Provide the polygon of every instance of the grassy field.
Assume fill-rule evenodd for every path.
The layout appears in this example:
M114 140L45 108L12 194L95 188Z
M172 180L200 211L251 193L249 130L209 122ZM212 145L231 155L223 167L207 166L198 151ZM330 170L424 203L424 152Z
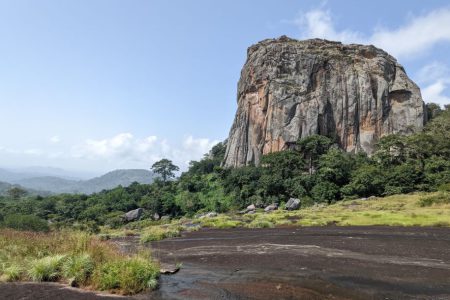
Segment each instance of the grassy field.
M332 205L318 205L295 211L289 211L280 210L270 213L259 212L240 218L243 226L250 227L268 227L292 225L299 226L320 226L327 225L350 226L373 225L404 226L450 226L450 195L447 193L416 193L418 194L396 195L383 198L375 198L360 200L352 200L342 201ZM209 223L215 223L210 220Z
M144 290L156 288L159 274L159 265L153 261L149 252L143 252L130 256L121 253L114 245L101 240L97 237L81 232L67 232L39 233L25 232L4 229L0 231L0 280L5 281L53 281L67 283L76 286L122 294L134 294Z
M416 193L418 194L396 195L383 198L374 198L363 200L352 200L342 201L332 205L326 206L314 206L296 211L288 212L280 210L270 214L256 213L252 222L261 222L265 221L271 223L275 226L284 225L315 226L327 225L350 226L373 225L404 226L450 226L450 197L448 193L432 193L424 194Z
M418 193L385 197L354 200L346 200L330 205L321 204L294 211L286 211L281 209L267 214L260 208L256 213L240 215L235 213L221 214L214 217L198 219L183 218L165 222L145 220L127 224L125 228L111 230L104 227L103 234L109 237L140 234L141 243L149 242L180 235L182 231L190 231L202 228L233 228L237 227L256 228L269 228L283 226L323 226L327 225L348 226L378 225L399 226L450 226L450 192L436 192L434 193Z

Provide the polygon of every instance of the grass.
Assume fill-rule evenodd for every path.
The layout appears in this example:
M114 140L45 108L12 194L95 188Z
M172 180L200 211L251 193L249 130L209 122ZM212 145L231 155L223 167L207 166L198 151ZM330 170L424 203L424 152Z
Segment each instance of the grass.
M180 235L181 227L177 225L173 226L170 226L163 225L159 226L152 226L147 228L142 231L140 238L141 243L145 243L153 241L158 241L167 238L176 237Z
M70 256L64 262L62 269L63 276L66 278L70 278L70 281L75 285L81 284L82 285L86 284L94 270L94 262L90 255L86 253L83 254Z
M47 256L42 258L38 258L31 261L30 266L28 273L29 277L34 281L55 281L62 275L61 272L62 265L65 257L64 255L54 255L52 256Z
M419 205L422 207L426 207L434 205L445 204L450 204L450 193L448 192L440 192L429 196L423 197L419 200Z
M222 214L215 217L192 221L203 227L222 228L244 227L251 228L267 228L283 226L324 226L328 225L347 226L383 225L392 226L450 226L450 192L444 192L403 194L380 198L372 198L364 200L344 200L332 205L319 205L294 211L277 210L269 213L259 210L253 214L244 215Z
M267 220L261 219L256 219L246 225L246 227L251 228L271 228L275 227L274 223L271 222Z
M55 281L69 283L75 286L86 287L123 294L134 294L143 290L156 287L159 270L158 264L153 261L148 252L142 252L129 256L122 253L113 245L87 233L69 231L46 233L24 232L7 229L1 229L0 234L0 280L5 281L18 281L22 280L43 281Z
M210 218L206 218L198 220L194 220L198 223L203 227L215 228L222 229L240 227L244 225L244 223L243 222L232 218L232 217L225 215L218 215L218 216Z
M259 208L254 214L237 215L232 213L220 214L214 217L195 219L183 218L164 222L147 220L131 223L120 229L113 229L104 228L101 234L108 236L122 236L140 234L141 243L160 240L167 238L179 236L182 231L195 231L205 227L223 229L240 227L253 228L268 228L284 226L324 226L328 225L347 226L363 226L376 225L399 226L450 226L450 192L444 191L431 193L420 193L397 195L386 197L352 200L344 200L332 205L322 204L294 211L278 210L268 213Z
M343 201L336 204L321 208L313 207L294 212L299 219L295 224L304 226L333 224L343 226L374 225L403 226L450 226L450 202L440 201L435 202L434 205L423 206L423 202L430 197L434 200L438 193L418 193L406 195L395 195L383 198L378 198L367 200L359 200ZM438 199L442 199L439 195Z
M97 287L101 290L120 290L124 294L135 294L147 288L155 288L157 284L157 275L159 271L156 265L149 260L149 258L139 257L131 257L120 260L113 260L104 264L94 272L93 277L97 283Z

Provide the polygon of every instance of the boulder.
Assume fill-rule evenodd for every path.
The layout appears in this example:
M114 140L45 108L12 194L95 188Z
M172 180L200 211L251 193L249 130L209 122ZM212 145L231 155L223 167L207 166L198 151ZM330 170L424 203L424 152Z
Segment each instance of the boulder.
M285 205L285 209L288 210L296 210L300 208L300 200L296 198L290 198L286 204Z
M170 216L166 215L163 216L159 219L162 221L168 221L172 218Z
M278 204L274 203L276 204L271 204L264 208L265 213L266 212L270 212L278 209Z
M143 211L143 209L141 208L137 208L137 209L129 211L130 212L125 213L124 218L124 220L128 222L135 221L139 220L142 215Z
M209 213L204 213L197 216L198 219L209 218L217 216L217 213L215 212L207 212Z
M209 218L214 217L218 216L217 215L217 213L215 212L209 212L207 213L206 213L205 217Z
M244 214L248 213L253 212L256 210L256 206L254 204L250 204L252 205L247 206L247 208L238 212L240 214Z
M155 220L156 221L160 219L160 215L156 212L153 214L153 218L152 216L153 220Z

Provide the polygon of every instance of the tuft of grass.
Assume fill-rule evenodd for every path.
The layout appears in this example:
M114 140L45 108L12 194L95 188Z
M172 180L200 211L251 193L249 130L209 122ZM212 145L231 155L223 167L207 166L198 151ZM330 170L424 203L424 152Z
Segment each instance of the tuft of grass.
M248 228L272 228L276 226L271 222L267 220L255 219L257 220L255 220L248 224L247 225Z
M142 244L148 242L161 240L167 238L176 237L180 235L180 229L177 225L177 227L167 227L158 226L154 226L147 228L141 235L140 240Z
M139 257L131 258L123 260L112 261L105 264L99 269L98 269L94 275L95 280L97 283L97 287L102 290L119 290L125 295L134 294L142 291L146 288L150 288L153 289L157 287L157 279L159 272L157 266L147 259Z
M56 281L61 275L61 267L65 258L65 255L55 255L53 256L48 256L38 259L36 259L31 262L29 273L30 278L34 281Z
M19 280L21 276L22 270L20 266L14 264L4 269L2 273L4 273L3 274L0 279L1 281L5 281L10 282Z
M220 229L233 228L238 227L244 225L241 221L233 219L230 216L221 215L214 217L210 218L206 218L199 220L200 223L202 227L218 228Z
M89 254L85 253L84 254L71 256L66 259L63 263L62 268L62 273L65 278L68 278L77 285L82 285L86 284L88 280L94 269L94 263L92 259Z

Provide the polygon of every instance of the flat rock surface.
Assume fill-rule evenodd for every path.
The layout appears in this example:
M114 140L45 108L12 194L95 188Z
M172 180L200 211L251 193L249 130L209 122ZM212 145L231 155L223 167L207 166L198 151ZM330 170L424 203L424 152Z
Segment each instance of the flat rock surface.
M304 228L203 230L186 234L182 237L163 241L153 245L153 253L163 261L173 262L183 262L183 268L175 275L162 278L162 287L158 293L161 298L168 299L365 299L450 299L450 228L384 227L310 227Z
M185 234L181 237L152 243L152 254L163 263L174 265L182 262L182 268L175 274L162 276L159 291L134 296L138 299L450 299L450 228L398 227L371 226L367 227L344 227L331 226L297 228L202 230ZM53 284L2 284L0 288L0 299L105 299L105 297ZM132 252L137 241L133 236L121 239L121 245L131 244L127 249Z

